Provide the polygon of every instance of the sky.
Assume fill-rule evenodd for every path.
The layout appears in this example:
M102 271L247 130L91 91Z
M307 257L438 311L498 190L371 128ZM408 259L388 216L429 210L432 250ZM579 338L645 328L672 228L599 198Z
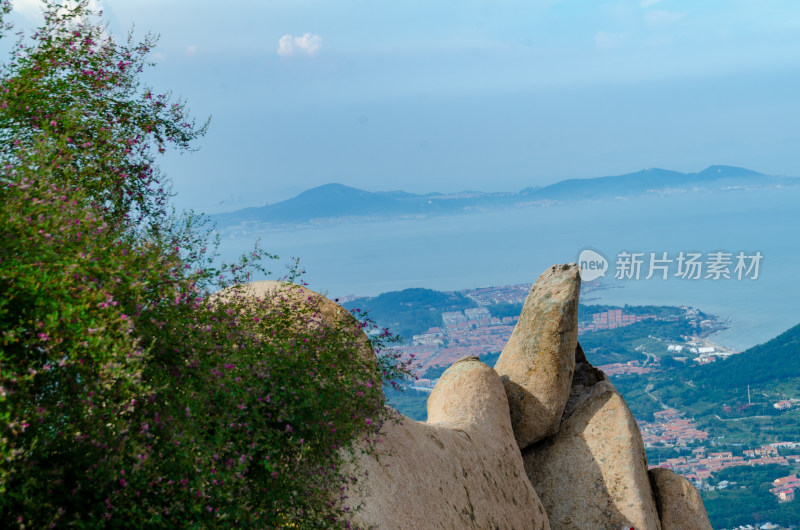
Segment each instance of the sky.
M278 202L317 185L334 182L373 191L402 189L409 192L512 191L566 179L622 174L654 166L693 173L713 164L741 166L772 174L800 176L800 4L795 0L439 0L376 1L372 0L226 0L91 0L103 12L111 33L123 37L132 27L139 38L149 31L161 36L153 57L158 65L143 76L156 91L168 91L183 98L199 121L211 116L209 133L197 143L198 152L168 155L159 163L173 183L177 206L213 213ZM35 26L39 10L36 0L16 0L14 21L18 29Z

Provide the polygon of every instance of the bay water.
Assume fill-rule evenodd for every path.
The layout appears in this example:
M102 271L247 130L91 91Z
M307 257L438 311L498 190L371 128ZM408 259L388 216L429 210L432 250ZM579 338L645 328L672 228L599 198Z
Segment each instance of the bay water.
M533 282L550 264L575 262L584 248L596 251L607 259L609 270L599 281L604 288L590 293L583 302L619 305L689 305L727 321L728 329L716 333L711 340L737 350L761 343L800 322L800 187L762 189L678 192L637 198L557 203L436 217L331 222L256 230L234 236L222 230L221 258L229 261L249 249L258 238L265 250L278 254L283 262L298 256L310 287L333 298L349 294L367 295L413 287L449 290ZM705 262L716 252L731 254L730 279L706 278L707 267L699 280L676 277L678 253L699 252ZM644 254L639 278L614 278L621 252ZM750 257L761 253L756 280L754 270L737 280L734 269L739 251ZM672 260L666 281L658 271L647 280L650 252L661 258L663 251ZM276 263L274 277L282 275L281 266Z

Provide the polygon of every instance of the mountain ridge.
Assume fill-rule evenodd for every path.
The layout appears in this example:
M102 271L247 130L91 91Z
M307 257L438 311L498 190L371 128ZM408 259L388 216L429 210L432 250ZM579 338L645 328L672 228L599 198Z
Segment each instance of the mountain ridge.
M767 341L751 347L737 355L721 363L715 363L700 367L696 370L692 379L694 383L703 386L744 386L750 384L760 384L800 377L800 323Z
M307 223L314 219L441 215L467 212L473 210L520 206L538 202L626 198L650 194L700 190L716 191L754 186L787 186L800 185L800 178L769 175L748 169L733 166L713 165L695 173L684 173L658 168L650 168L628 174L580 179L567 179L542 187L528 187L516 192L491 192L467 191L445 194L436 192L416 194L400 190L372 192L337 183L329 183L307 190L292 198L280 202L213 215L212 219L223 227L252 222L268 224Z

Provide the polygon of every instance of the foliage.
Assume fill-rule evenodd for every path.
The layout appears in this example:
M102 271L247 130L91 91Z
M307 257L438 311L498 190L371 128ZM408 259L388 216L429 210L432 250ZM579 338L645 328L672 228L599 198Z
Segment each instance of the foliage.
M789 526L800 520L800 502L796 501L781 504L769 490L774 479L788 475L792 472L785 466L772 464L758 467L743 466L726 469L716 474L715 478L719 480L728 480L732 482L727 489L703 493L704 503L712 524L715 528L736 526L757 523L763 524L768 521L777 524Z
M7 465L3 467L3 479L25 475L33 482L41 479L32 475L44 472L55 475L56 460L68 460L85 451L93 461L110 441L109 433L126 429L126 418L119 413L129 408L131 398L146 391L141 378L144 350L139 338L132 331L132 316L143 301L143 285L163 285L162 268L154 269L147 264L162 257L154 247L114 234L97 210L81 205L75 194L54 187L33 186L29 179L3 186L0 196L3 205L0 235L4 243L0 250L0 330L2 377L0 384L0 405L2 412L2 446ZM4 479L0 484L4 502L21 494L23 500L29 494L23 487L6 490Z
M523 303L500 303L492 305L488 308L493 316L501 319L505 317L519 317L523 307Z
M95 211L56 186L45 190L23 181L3 189L3 246L0 262L0 283L6 296L1 303L3 380L2 397L4 457L0 518L6 527L17 518L30 527L79 520L92 525L108 520L172 526L201 521L211 525L226 520L241 525L277 525L288 518L314 527L332 523L346 509L337 486L356 477L344 471L348 453L341 451L355 438L371 448L384 417L380 375L375 360L357 356L362 327L315 321L316 300L299 304L284 296L255 301L245 296L208 300L193 286L193 276L183 277L180 256L174 248L118 231Z
M153 161L156 153L163 153L169 145L188 150L192 141L205 133L206 125L198 127L188 116L184 103L170 101L169 94L154 94L151 89L141 86L137 75L148 65L146 58L156 40L150 35L142 43L135 43L130 35L125 44L118 44L93 17L84 0L69 10L50 0L44 5L44 26L31 36L30 42L20 41L9 61L0 70L2 89L0 105L0 142L4 147L0 155L0 163L17 168L29 163L39 176L47 174L53 183L70 185L79 184L84 193L101 204L105 203L115 216L131 214L135 208L142 219L154 219L166 209L168 192ZM27 157L32 150L38 153L34 159Z
M579 340L590 362L597 365L635 360L640 360L645 356L635 349L638 345L652 335L663 339L675 341L682 341L681 337L691 335L697 331L686 320L668 321L644 320L630 325L610 330L600 330L582 333Z
M414 334L422 333L431 327L442 326L441 313L447 311L460 311L477 305L474 301L457 292L444 292L420 288L412 288L399 291L384 293L374 297L345 304L345 307L353 307L357 304L368 311L376 321L390 326L409 343Z
M349 519L345 485L358 479L351 462L357 450L375 451L380 426L387 418L381 386L407 374L407 367L387 347L393 336L363 319L321 320L318 298L299 299L281 292L256 300L236 290L252 270L261 270L259 249L232 266L214 269L207 235L192 216L177 218L166 216L166 193L157 179L151 151L172 143L183 149L203 131L187 123L181 107L152 104L147 92L136 97L136 78L150 45L119 46L94 22L85 1L65 10L48 1L43 28L3 70L3 92L0 96L0 234L4 242L0 249L0 342L0 527L64 526L277 527L291 524L301 528L339 526ZM226 296L210 296L212 289L227 286Z
M11 12L11 4L10 0L0 0L0 38L2 38L4 32L10 29L10 25L4 21L4 16Z
M646 421L653 421L654 417L652 413L662 410L659 402L655 401L644 391L647 385L648 379L646 375L630 374L613 377L612 382L624 397L629 407L635 418Z
M699 368L694 378L695 383L707 386L732 386L745 387L749 384L754 385L800 377L800 325L797 325L769 341L751 348L722 363L717 363Z

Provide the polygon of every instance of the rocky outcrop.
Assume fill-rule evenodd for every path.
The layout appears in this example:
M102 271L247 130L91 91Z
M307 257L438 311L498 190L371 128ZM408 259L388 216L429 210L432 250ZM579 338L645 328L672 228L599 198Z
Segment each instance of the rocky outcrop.
M379 455L357 454L356 468L363 480L347 489L349 506L359 508L352 521L361 527L380 528L616 529L633 527L639 530L711 528L698 492L688 481L666 470L648 470L642 439L637 424L621 395L602 372L591 365L577 341L577 316L580 281L576 264L554 266L543 273L531 290L515 329L494 370L473 357L462 359L445 371L428 399L428 422L420 423L398 415L401 421L385 423ZM306 289L276 282L256 282L236 291L224 291L217 296L246 296L287 304L306 314L302 325L345 324L357 335L361 355L375 364L375 356L365 335L350 314L338 305Z
M422 423L406 418L399 424L386 423L383 430L383 443L379 457L363 455L358 462L359 469L368 473L361 490L348 491L352 507L362 503L362 508L352 521L360 526L393 529L448 528L550 529L542 504L526 476L521 456L512 431L504 387L495 371L474 357L460 360L445 371L428 400L428 423Z
M602 373L584 360L577 363L576 373L572 389L559 430L555 435L523 451L526 472L544 505L553 529L613 528L634 527L639 530L660 528L659 518L649 484L644 447L638 427L623 398ZM576 357L585 359L581 350L576 350Z
M511 337L495 365L495 369L502 379L508 396L511 420L515 437L521 449L557 432L569 394L575 366L574 354L577 343L578 300L580 288L579 267L574 264L552 266L543 273L532 287Z
M712 528L701 497L697 489L686 479L667 469L656 468L649 471L650 482L655 499L663 530L711 530Z

